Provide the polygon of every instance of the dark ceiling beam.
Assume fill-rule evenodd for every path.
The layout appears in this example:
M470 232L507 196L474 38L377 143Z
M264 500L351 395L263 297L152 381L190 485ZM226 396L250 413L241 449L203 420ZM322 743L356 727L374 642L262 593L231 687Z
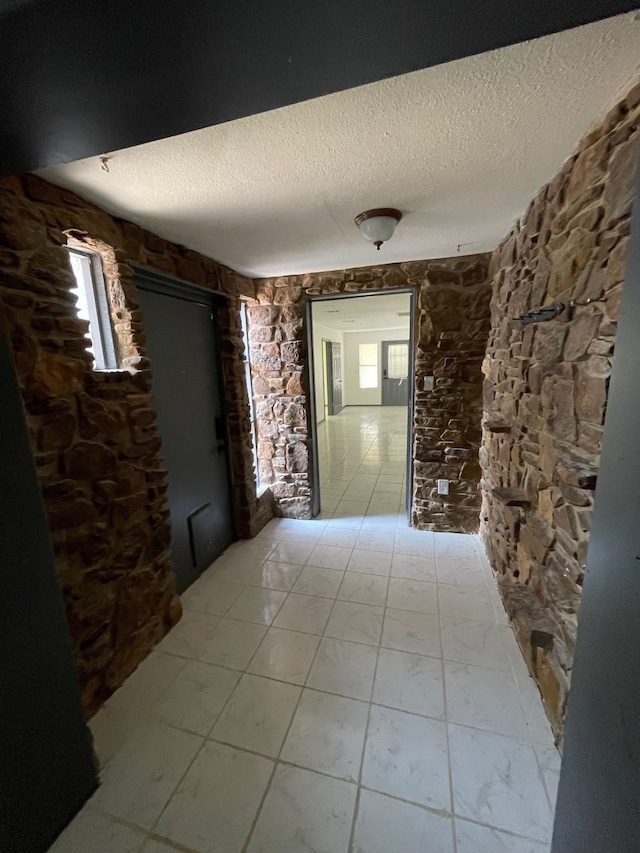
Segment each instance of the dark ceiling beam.
M0 173L11 174L94 155L209 126L563 30L637 8L640 3L611 0L542 0L535 2L500 0L181 0L5 0L0 9Z

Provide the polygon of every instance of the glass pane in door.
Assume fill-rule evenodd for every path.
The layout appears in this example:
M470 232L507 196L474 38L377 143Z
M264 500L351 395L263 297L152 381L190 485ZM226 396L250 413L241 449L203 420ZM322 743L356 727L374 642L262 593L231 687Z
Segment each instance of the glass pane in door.
M402 379L408 377L408 346L405 342L401 344L389 344L388 349L388 359L387 374L389 379Z

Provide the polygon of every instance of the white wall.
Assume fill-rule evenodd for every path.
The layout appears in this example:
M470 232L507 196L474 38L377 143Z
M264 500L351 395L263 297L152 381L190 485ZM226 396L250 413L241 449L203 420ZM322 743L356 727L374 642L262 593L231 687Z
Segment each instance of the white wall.
M327 340L341 344L341 348L344 374L344 334L340 332L318 323L314 319L313 324L313 349L316 415L316 421L319 422L323 420L325 416L324 384L323 367L323 357L324 341ZM344 394L344 380L343 382L343 396Z
M409 340L409 325L400 328L366 332L344 332L343 361L343 405L381 405L382 391L382 341L396 341ZM378 347L378 387L374 389L359 389L359 344L376 343Z

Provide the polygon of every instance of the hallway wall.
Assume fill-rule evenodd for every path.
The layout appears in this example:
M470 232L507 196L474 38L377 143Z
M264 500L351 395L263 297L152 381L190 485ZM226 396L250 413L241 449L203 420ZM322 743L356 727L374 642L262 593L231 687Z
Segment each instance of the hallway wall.
M406 326L395 330L391 330L360 332L347 332L344 336L344 364L343 369L344 399L345 405L359 406L364 405L382 405L382 351L381 342L391 340L409 340L409 332ZM359 384L359 344L376 343L378 351L378 387L371 389L360 389Z
M488 255L484 254L260 280L254 281L259 305L248 310L250 328L260 331L252 334L250 357L258 422L260 467L274 494L280 514L307 519L311 513L311 461L308 426L309 375L305 305L310 296L383 292L397 288L412 288L416 291L415 412L413 437L414 477L412 488L412 524L419 528L469 532L478 530L480 468L476 460L481 436L482 386L481 362L484 356L489 325ZM437 495L436 480L443 477L451 480L450 495ZM423 390L424 376L435 376L434 391Z
M29 175L0 182L0 295L3 300L55 554L57 576L62 589L85 711L90 714L122 682L181 615L170 565L167 484L150 385L151 366L145 355L144 330L130 260L224 294L227 307L219 312L227 403L232 443L230 450L235 515L239 534L250 536L271 516L270 494L256 499L251 451L248 400L242 361L244 349L239 312L240 298L253 298L253 282L220 265L111 216L67 191ZM68 229L76 239L101 253L121 371L94 372L84 336L87 325L78 319L71 288L75 284L65 247Z
M527 211L492 256L491 334L484 369L484 436L480 456L483 468L481 529L486 548L501 583L501 592L530 669L538 682L557 737L561 737L570 682L593 503L621 295L624 280L633 185L639 143L640 89L637 85L582 142L555 178L538 192ZM525 312L559 300L566 305L576 302L552 322L522 327L514 320Z

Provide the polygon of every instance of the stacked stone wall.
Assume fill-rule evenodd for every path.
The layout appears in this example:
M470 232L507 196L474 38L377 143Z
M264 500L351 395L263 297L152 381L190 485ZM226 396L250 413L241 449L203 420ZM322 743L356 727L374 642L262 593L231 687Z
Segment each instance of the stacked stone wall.
M640 86L610 112L600 126L588 135L560 172L538 195L492 257L491 333L484 368L484 435L480 457L483 470L483 503L480 529L506 605L532 675L536 678L557 737L561 738L574 652L589 533L627 251L630 211L639 140ZM554 321L522 326L516 319L527 312L558 301L567 307Z
M116 219L69 192L29 175L0 182L0 296L5 310L49 524L85 708L90 715L126 677L179 618L181 612L170 564L170 533L166 475L151 391L151 366L145 354L144 318L139 308L131 262L143 265L221 293L226 304L219 312L226 403L230 424L234 514L239 535L250 536L270 517L269 495L257 500L254 481L248 401L243 368L244 344L239 315L240 301L254 299L253 282L196 253L170 243L127 222ZM121 371L96 372L86 346L87 324L77 318L72 290L74 282L65 245L70 240L100 253Z

